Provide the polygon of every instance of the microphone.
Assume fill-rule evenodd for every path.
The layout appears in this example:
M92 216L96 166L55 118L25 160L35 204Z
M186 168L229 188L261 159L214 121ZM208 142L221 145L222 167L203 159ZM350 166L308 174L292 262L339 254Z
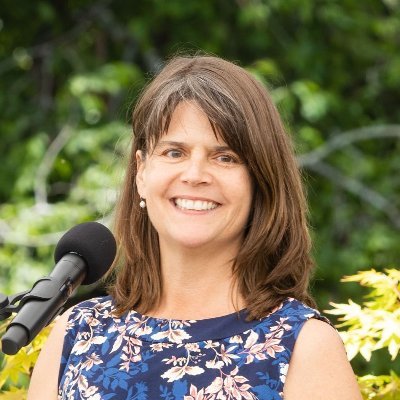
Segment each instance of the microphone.
M9 325L2 339L2 350L5 354L14 355L23 347L29 344L42 329L46 326L57 316L72 293L80 284L87 285L94 283L104 275L110 267L116 255L116 242L111 232L102 224L95 222L87 222L73 227L61 238L56 247L54 255L56 264L50 275L37 281L30 292L21 299L22 306L16 316Z

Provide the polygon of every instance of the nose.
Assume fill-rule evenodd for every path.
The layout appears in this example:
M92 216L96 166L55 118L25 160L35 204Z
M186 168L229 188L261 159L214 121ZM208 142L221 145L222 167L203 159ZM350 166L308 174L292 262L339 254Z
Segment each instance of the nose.
M185 162L184 168L182 172L181 177L182 182L189 184L193 186L202 185L211 183L212 179L210 172L208 168L209 167L207 161L202 158L194 158L194 157Z

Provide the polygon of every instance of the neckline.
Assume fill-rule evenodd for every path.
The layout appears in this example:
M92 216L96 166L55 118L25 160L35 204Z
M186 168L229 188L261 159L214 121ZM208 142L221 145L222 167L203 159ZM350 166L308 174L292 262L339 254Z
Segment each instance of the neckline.
M141 313L136 310L130 310L125 314L134 313L138 317L151 321L162 323L168 321L179 324L188 322L197 323L204 321L208 321L210 322L217 321L220 319L229 318L235 316L241 317L243 316L247 317L248 312L246 308L226 314L213 317L209 317L197 319L195 318L191 319L173 318L163 317L159 317Z
M187 320L160 318L141 314L135 310L131 310L125 313L120 319L125 326L124 328L127 334L143 341L155 343L162 343L179 344L200 342L201 341L216 340L229 337L231 338L244 333L250 330L263 321L273 316L274 321L278 316L279 312L290 299L285 299L281 304L264 318L255 320L247 321L248 311L245 309L227 315L196 320Z

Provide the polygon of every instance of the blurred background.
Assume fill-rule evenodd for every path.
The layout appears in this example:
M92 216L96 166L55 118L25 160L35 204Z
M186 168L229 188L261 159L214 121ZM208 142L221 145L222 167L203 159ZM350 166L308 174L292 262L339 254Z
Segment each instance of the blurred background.
M208 52L239 63L268 86L294 141L307 188L310 205L310 219L315 244L314 255L318 266L313 284L313 292L321 310L330 308L329 302L346 302L348 298L361 302L365 293L356 283L340 283L342 276L373 268L378 271L399 266L400 250L400 0L210 0L194 1L174 0L110 1L60 0L24 1L0 0L0 292L8 295L30 288L35 280L51 272L54 247L62 233L77 223L94 220L109 224L125 162L124 157L130 138L130 110L141 88L160 68L165 60L178 53ZM368 366L359 356L352 361L357 374L400 369L386 353L376 352ZM74 301L101 292L100 287L90 287L79 292Z

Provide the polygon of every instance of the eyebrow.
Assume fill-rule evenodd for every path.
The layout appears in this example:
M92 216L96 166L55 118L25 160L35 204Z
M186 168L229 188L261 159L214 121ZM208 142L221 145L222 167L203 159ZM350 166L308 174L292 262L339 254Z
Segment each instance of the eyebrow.
M168 146L172 146L183 147L188 145L184 142L174 141L159 141L155 147ZM230 147L225 145L226 146L211 146L210 149L216 151L232 151L232 149Z

